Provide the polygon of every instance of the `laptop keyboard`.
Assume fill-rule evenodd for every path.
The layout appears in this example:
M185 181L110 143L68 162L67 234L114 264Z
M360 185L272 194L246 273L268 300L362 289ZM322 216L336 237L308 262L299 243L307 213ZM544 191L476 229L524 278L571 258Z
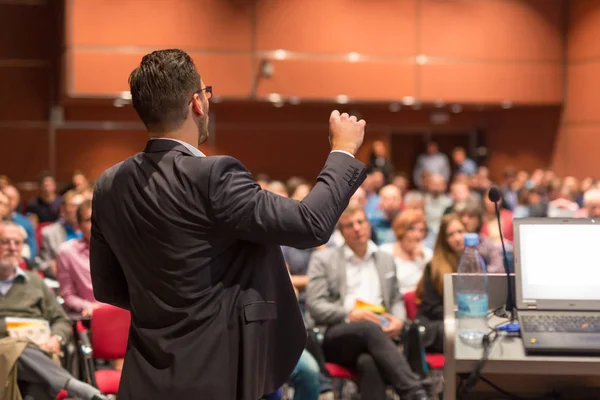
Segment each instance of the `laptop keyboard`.
M533 315L531 316L522 316L522 329L526 332L557 332L580 333L600 333L600 316L580 315Z

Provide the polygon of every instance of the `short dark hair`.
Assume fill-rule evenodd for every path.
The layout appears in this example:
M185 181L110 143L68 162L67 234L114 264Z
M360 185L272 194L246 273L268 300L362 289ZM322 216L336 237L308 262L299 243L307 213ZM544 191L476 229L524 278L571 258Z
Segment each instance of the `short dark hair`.
M148 130L152 132L163 133L179 128L187 117L187 107L192 98L193 94L201 91L201 81L200 76L191 57L184 51L177 49L166 49L154 51L144 56L139 66L132 71L129 78L129 82L133 107Z
M85 200L78 206L76 215L77 217L78 224L81 224L83 221L83 213L87 210L92 208L92 200Z

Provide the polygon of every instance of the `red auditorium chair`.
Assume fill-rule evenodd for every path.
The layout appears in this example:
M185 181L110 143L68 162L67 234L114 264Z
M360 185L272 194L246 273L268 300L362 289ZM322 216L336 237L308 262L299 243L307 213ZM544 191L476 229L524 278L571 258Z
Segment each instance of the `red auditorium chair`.
M92 385L96 387L104 394L117 394L121 375L121 371L110 369L104 369L96 370L93 359L113 360L125 358L130 324L130 312L110 305L103 304L93 311L91 318L90 339L87 331L82 324L78 324L77 328L81 343L81 348L86 364L86 371Z

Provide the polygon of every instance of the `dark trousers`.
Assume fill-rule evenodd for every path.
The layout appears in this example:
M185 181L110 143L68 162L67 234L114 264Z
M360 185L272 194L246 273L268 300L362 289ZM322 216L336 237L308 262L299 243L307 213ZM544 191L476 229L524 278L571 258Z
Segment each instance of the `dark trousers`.
M55 363L44 353L40 350L36 348L27 346L17 361L17 376L19 387L22 393L24 400L31 399L39 400L54 399L59 392L63 389L67 389L70 394L86 399L90 399L95 394L100 392L91 386L74 379L70 373Z
M421 383L417 375L413 373L404 356L395 343L385 335L379 326L371 322L341 323L330 327L325 334L322 346L325 357L328 361L357 371L360 378L359 382L361 397L374 400L385 399L386 383L391 385L399 395L410 393L421 387Z

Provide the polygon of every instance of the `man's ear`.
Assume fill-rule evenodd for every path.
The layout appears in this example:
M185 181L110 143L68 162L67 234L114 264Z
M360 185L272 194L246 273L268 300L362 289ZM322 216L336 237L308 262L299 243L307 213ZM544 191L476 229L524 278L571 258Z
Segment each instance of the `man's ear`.
M193 94L192 105L192 112L196 115L200 117L202 117L205 113L202 106L202 102L198 93Z

